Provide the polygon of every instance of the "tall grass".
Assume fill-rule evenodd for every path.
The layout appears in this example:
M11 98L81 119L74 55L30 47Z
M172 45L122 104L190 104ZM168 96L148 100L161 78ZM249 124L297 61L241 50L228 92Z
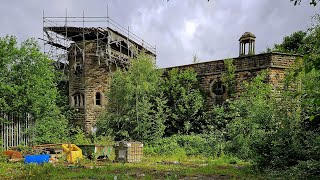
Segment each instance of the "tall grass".
M224 154L223 150L224 144L219 141L218 139L213 136L205 135L176 135L169 137L165 138L146 144L144 148L145 155L154 155L177 156L205 156L218 157Z

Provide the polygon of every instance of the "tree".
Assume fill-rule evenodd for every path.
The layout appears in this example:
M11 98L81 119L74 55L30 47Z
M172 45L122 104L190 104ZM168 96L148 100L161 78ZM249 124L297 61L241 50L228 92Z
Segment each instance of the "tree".
M298 31L296 32L295 32L289 36L285 36L282 43L280 44L275 44L273 49L271 50L273 51L285 53L303 54L306 52L302 51L305 49L303 47L305 43L305 39L307 35L307 33L303 31Z
M34 129L35 133L35 141L39 143L46 143L59 142L67 136L67 125L68 123L64 116L62 116L56 102L58 94L55 82L55 71L53 66L53 62L40 52L40 49L36 41L32 39L27 40L18 45L15 37L9 36L0 39L0 110L5 113L11 113L18 117L22 117L25 113L29 113L35 120L35 125Z
M118 140L126 139L131 140L149 141L163 137L165 125L164 124L167 114L166 102L163 98L160 87L161 77L162 72L155 67L153 59L148 55L143 53L131 60L130 66L127 71L120 69L117 70L112 77L112 80L108 94L107 92L108 102L108 106L104 116L98 121L98 134L109 134L113 136Z
M170 70L164 78L163 86L164 95L167 100L167 106L170 107L171 111L166 122L165 121L166 129L166 135L168 136L179 133L183 134L187 134L196 130L201 126L200 119L200 114L203 107L204 100L200 91L196 72L192 69L188 69L179 71L179 70L175 68Z
M274 48L272 48L272 51L276 51L286 53L292 53L299 54L303 55L303 61L304 65L300 68L304 68L306 73L311 72L314 68L315 72L320 70L320 15L315 15L313 18L315 21L314 25L305 32L301 31L296 32L291 35L284 38L283 42L279 44L275 44ZM320 100L316 101L320 103ZM299 73L294 73L297 74Z

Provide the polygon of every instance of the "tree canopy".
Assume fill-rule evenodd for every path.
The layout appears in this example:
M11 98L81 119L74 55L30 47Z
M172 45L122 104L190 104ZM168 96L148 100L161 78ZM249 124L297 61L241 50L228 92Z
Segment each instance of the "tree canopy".
M26 113L30 114L35 120L36 124L34 129L36 134L35 139L38 142L46 142L46 143L59 141L66 135L67 123L65 117L60 115L60 111L56 104L56 100L58 96L55 80L55 70L53 66L53 62L40 52L40 48L35 40L29 39L23 42L19 46L15 37L9 36L0 39L0 110L4 113L12 114L18 117L22 116Z
M273 48L269 50L274 51L286 53L290 53L299 54L304 56L304 61L307 72L311 71L314 68L318 70L320 70L320 40L319 42L320 36L320 15L314 15L313 18L314 22L313 26L306 31L298 31L288 36L285 36L282 43L278 44L275 44Z
M149 55L142 53L136 58L132 59L128 70L119 69L113 74L109 92L107 93L108 101L108 106L106 111L98 123L99 128L98 133L102 134L106 133L116 137L118 140L122 139L148 141L162 137L164 133L164 122L166 118L166 114L165 101L161 98L162 96L161 91L159 91L161 71L156 69L153 60Z
M198 86L197 74L191 69L181 71L174 69L164 73L155 67L153 60L147 54L141 54L136 58L132 59L128 70L118 69L113 75L111 85L107 94L108 100L108 106L104 116L101 117L98 123L99 130L98 134L105 133L116 137L116 139L131 139L151 142L150 141L175 134L188 134L192 132L199 132L202 124L200 120L200 116L203 105L203 98Z

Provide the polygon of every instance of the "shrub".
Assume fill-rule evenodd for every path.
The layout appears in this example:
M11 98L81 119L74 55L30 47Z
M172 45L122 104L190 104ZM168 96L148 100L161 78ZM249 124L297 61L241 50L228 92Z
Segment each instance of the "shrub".
M170 137L169 137L158 140L148 144L145 147L145 153L151 155L174 155L180 153L184 153L187 155L193 155L198 156L196 155L211 156L215 156L219 155L223 153L223 147L222 143L219 142L217 138L212 135L175 135Z
M91 141L93 140L88 137L87 137L85 133L81 128L77 127L72 130L72 133L70 137L70 141L75 144L80 145L85 145L94 143Z
M293 171L296 177L296 178L303 177L307 179L315 179L320 177L320 161L312 160L309 160L305 161L300 161L299 164L291 168L290 171Z

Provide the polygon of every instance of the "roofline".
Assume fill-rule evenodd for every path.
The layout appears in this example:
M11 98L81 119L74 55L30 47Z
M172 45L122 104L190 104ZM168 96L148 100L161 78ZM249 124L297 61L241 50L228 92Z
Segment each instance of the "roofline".
M124 39L126 39L133 44L134 44L140 48L153 55L156 56L156 50L153 46L141 39L143 44L139 44L142 42L137 42L137 39L138 38L129 36L129 37L110 27L86 27L68 26L46 26L42 28L45 30L50 31L63 36L66 36L60 33L62 32L69 31L73 31L79 33L79 35L82 35L82 32L88 33L89 32L97 31L98 32L105 33L109 30L116 34ZM61 28L63 31L60 32ZM76 42L78 41L73 41Z
M267 54L272 55L272 54L279 55L295 56L299 57L297 56L303 57L303 55L297 54L293 54L277 52L265 52L267 53L262 53L254 55L247 55L239 57L229 58L222 59L216 60L207 61L203 62L189 64L174 66L163 68L164 69L180 68L183 67L192 66L196 65L209 63L215 61L223 61L229 59L241 59L254 56L258 56L269 55Z

